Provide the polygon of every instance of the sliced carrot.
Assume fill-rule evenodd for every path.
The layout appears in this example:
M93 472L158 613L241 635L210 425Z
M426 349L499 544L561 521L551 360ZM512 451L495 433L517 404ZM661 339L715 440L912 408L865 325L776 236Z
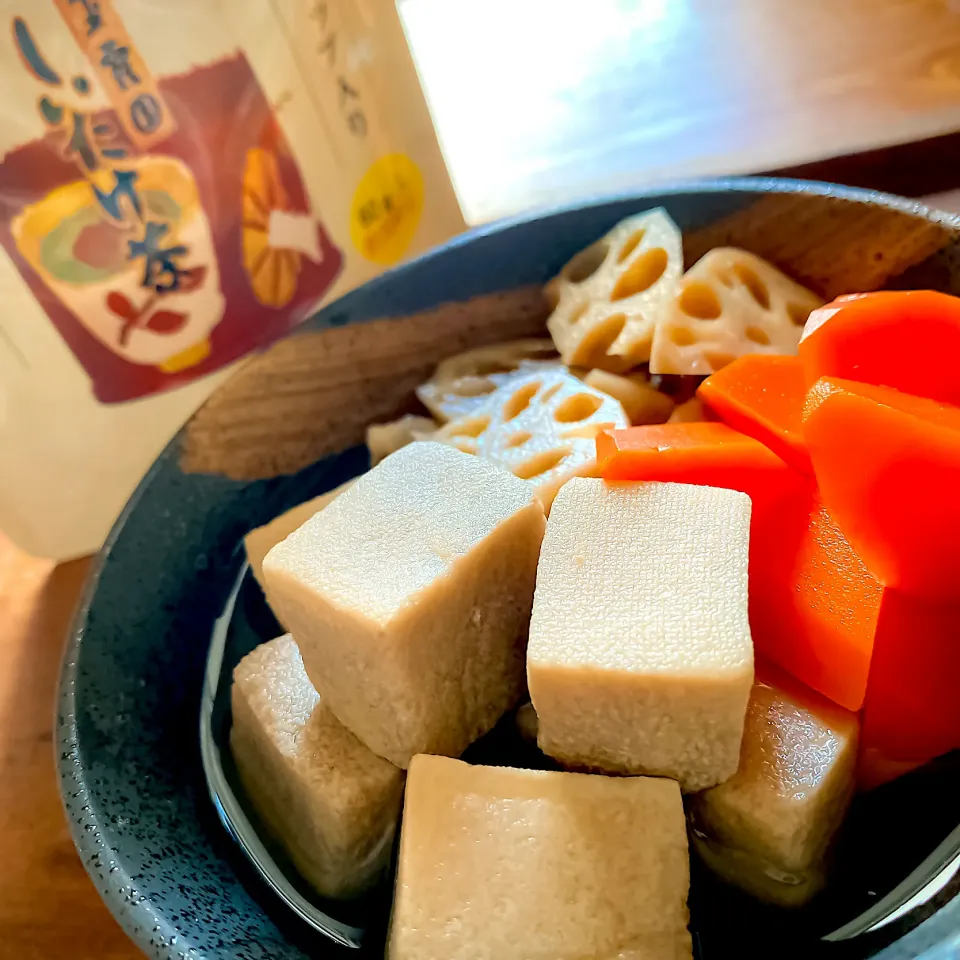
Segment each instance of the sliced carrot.
M949 750L960 748L960 711L956 706L956 685L960 670L960 603L935 604L881 586L854 552L822 504L815 499L804 522L801 510L781 511L773 534L750 557L750 620L757 651L811 687L848 709L863 708L861 777L864 787L892 779Z
M819 499L811 483L806 499L792 498L774 511L750 549L750 621L756 649L807 685L849 710L859 710L864 700L883 589L850 546Z
M933 291L884 291L842 297L810 313L798 348L808 386L825 375L896 388L906 393L960 405L960 377L957 370L957 359L960 355L960 299Z
M807 388L801 363L797 357L756 354L749 354L740 357L706 379L698 389L698 396L726 424L758 440L796 469L810 474L812 468L801 435L801 416Z
M658 480L713 486L739 490L750 495L755 508L799 488L800 482L787 465L761 443L720 422L679 422L621 429L598 435L597 458L602 478L608 481Z
M792 470L760 443L718 423L688 423L629 428L598 437L598 461L607 480L687 482L740 489L753 497L749 588L750 620L756 651L800 681L848 710L864 709L864 782L875 783L894 777L953 747L960 747L960 710L956 710L953 689L960 674L960 606L938 606L885 589L866 567L820 499L814 481Z
M887 588L881 607L862 719L862 747L864 759L871 761L862 778L872 771L876 777L877 757L885 759L889 765L900 765L899 773L960 746L960 713L956 699L957 679L960 675L960 603L935 604Z
M601 474L608 481L673 481L738 489L752 497L749 598L751 627L756 650L821 694L849 709L860 709L865 693L875 626L882 590L838 530L816 496L815 485L758 442L721 423L684 423L628 428L597 437L597 448Z
M878 387L836 378L821 378L810 391L803 415L803 433L824 501L843 532L870 569L885 585L932 599L960 598L960 408Z

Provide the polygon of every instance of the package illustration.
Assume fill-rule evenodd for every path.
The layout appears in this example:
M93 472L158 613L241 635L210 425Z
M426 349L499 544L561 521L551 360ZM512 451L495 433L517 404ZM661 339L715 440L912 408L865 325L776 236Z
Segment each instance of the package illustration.
M324 0L283 0L240 7L217 0L45 0L0 2L0 69L6 97L0 129L0 287L6 299L0 322L0 526L27 549L60 558L96 549L135 483L171 435L239 360L301 324L323 302L462 229L463 222L391 0L363 0L339 6ZM35 478L44 469L71 473L71 490Z

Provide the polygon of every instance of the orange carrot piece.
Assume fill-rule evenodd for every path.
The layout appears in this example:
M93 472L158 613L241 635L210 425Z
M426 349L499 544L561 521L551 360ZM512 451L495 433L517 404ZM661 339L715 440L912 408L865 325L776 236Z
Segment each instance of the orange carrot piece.
M844 378L897 389L903 392L960 405L960 377L956 368L960 351L960 299L933 291L886 291L841 297L810 314L798 349L808 387L824 376Z
M801 416L807 389L801 363L798 357L757 354L748 354L738 358L706 379L698 389L698 395L721 421L762 443L796 469L809 473L813 472L801 435Z
M751 496L755 508L798 488L799 480L784 462L759 442L720 422L680 422L628 428L601 434L597 437L597 458L602 478L610 482L649 480L677 482L739 490Z
M960 599L960 431L960 409L886 388L833 378L821 378L810 391L803 413L803 433L824 501L847 538L870 569L885 585L931 599Z
M878 758L886 759L888 779L960 746L960 713L956 701L957 679L960 675L960 603L936 604L889 589L884 592L875 638L874 648L862 718L862 780L877 779L882 775Z
M750 618L756 649L803 682L848 709L863 709L861 736L861 780L865 787L894 778L949 750L960 748L960 711L956 706L956 679L960 674L960 603L936 604L883 587L866 569L821 503L814 498L806 519L795 500L793 510L780 510L770 537L751 552L750 585Z
M859 710L864 700L883 589L850 546L819 499L811 483L806 498L791 498L772 512L759 537L751 544L750 571L750 622L756 649L808 686L849 710Z
M864 759L862 776L866 785L892 778L954 747L960 747L960 716L952 691L960 672L960 607L941 607L885 589L866 567L819 498L814 482L791 469L761 444L720 423L686 423L629 428L598 437L598 459L605 479L623 481L672 481L731 487L748 493L753 499L749 585L750 620L756 651L811 688L849 710L864 708Z

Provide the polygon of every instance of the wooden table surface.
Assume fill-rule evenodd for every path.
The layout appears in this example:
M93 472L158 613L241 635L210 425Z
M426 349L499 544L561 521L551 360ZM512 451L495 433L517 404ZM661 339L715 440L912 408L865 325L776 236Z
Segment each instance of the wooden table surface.
M74 850L58 796L53 747L54 696L64 638L90 561L80 560L60 566L22 554L0 533L0 864L0 957L22 960L131 960L142 956L120 929L98 897Z
M595 0L588 18L579 0L401 0L401 8L468 219L475 221L541 204L676 176L784 169L839 154L953 134L913 146L800 168L799 173L918 195L960 186L960 0ZM131 960L140 956L104 908L73 850L57 793L52 741L53 701L64 637L89 563L84 559L60 566L24 555L0 534L0 895L0 956L28 960Z

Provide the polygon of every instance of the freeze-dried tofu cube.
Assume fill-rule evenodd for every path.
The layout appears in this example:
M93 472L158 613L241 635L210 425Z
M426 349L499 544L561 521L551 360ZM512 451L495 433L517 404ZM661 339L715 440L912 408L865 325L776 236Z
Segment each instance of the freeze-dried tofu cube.
M830 702L766 663L758 663L757 678L747 710L739 769L731 779L694 797L691 806L693 844L707 864L721 876L758 897L785 905L801 905L818 891L825 880L825 857L853 796L858 734L858 716Z
M708 252L684 275L658 326L650 358L650 370L657 374L692 374L709 375L741 355L751 353L796 354L807 315L824 302L819 296L789 278L766 261L743 250L732 248L718 248Z
M562 368L552 339L522 339L473 349L441 361L431 379L416 389L417 396L437 420L442 423L472 414L485 400L487 396L506 383L519 371L547 368Z
M436 429L436 423L430 418L412 415L407 415L391 422L380 424L371 424L366 431L366 443L370 453L371 465L375 465L390 454L415 441L429 439Z
M679 230L663 209L655 209L623 220L601 239L575 256L547 286L546 294L556 305L548 321L548 328L564 362L570 366L593 367L619 372L630 369L648 361L656 328L666 306L674 298L683 270L682 238Z
M271 550L263 564L268 601L298 641L308 674L334 715L373 751L404 768L416 752L459 755L473 740L490 729L519 700L524 689L524 652L539 549L545 523L542 506L530 486L491 464L441 444L417 442L389 456L322 511Z
M500 466L530 483L548 510L558 489L572 477L596 474L595 439L598 433L630 423L621 405L610 396L587 385L568 372L547 370L514 377L503 387L494 392L474 414L449 423L436 432L433 439L450 444L464 452L474 454Z
M654 424L666 422L670 417L675 405L671 398L651 385L646 374L632 374L625 376L597 369L588 372L584 378L586 384L612 397L620 403L625 413L633 425Z
M567 765L618 773L645 773L676 778L686 792L718 784L736 773L745 711L753 679L753 650L747 616L747 570L750 500L745 494L729 490L672 483L605 484L602 480L576 479L564 486L554 503L541 553L528 647L528 687L538 716L540 749Z
M288 635L257 647L235 667L232 691L231 747L244 789L262 819L306 880L325 896L341 898L359 895L376 882L389 862L403 795L404 772L371 752L336 720L320 699L305 672L297 645Z
M514 719L515 727L521 738L529 744L536 745L538 736L538 719L532 703L528 701L520 706L515 713Z
M401 837L399 867L387 954L389 960L581 960L592 959L680 960L693 956L686 903L689 881L687 842L681 798L676 784L666 779L611 777L476 766L445 758L418 756L410 767Z
M353 478L333 490L313 498L288 510L268 523L249 532L246 536L244 542L248 560L255 578L262 584L262 567L263 559L272 548L314 515L330 503L353 483Z

